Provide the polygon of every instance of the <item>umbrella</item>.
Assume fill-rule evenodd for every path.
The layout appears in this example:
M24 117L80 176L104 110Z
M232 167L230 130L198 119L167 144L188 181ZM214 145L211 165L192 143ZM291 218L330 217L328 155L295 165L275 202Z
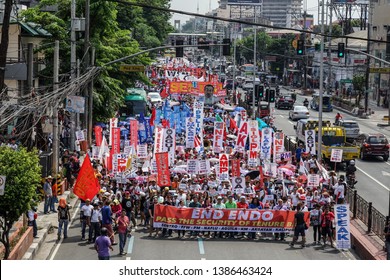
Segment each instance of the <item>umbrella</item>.
M235 139L238 137L236 135L230 134L226 136L228 137L227 138Z
M249 171L249 172L245 174L245 177L249 176L251 179L255 179L256 178L260 175L260 171L258 170L252 170L254 171Z
M284 179L284 181L283 179L285 185L294 185L295 183L293 181ZM282 184L282 180L277 180L273 182L276 184Z
M237 107L233 110L237 112L245 111L246 109L242 107Z
M292 164L286 164L284 165L279 167L279 168L288 169L292 171L295 171L296 170L296 166Z
M188 174L188 171L182 168L175 167L172 169L171 170L172 173L181 174Z
M214 112L217 113L223 113L223 110L219 109L215 109Z
M95 124L97 125L95 126L99 126L103 128L106 128L108 126L104 123L100 122Z
M285 174L289 176L293 176L294 174L295 173L291 170L286 168L279 168L279 170L280 170Z
M219 159L217 158L210 158L209 161L213 163L218 162L219 162Z
M129 125L129 122L122 121L117 124L120 126L125 126Z

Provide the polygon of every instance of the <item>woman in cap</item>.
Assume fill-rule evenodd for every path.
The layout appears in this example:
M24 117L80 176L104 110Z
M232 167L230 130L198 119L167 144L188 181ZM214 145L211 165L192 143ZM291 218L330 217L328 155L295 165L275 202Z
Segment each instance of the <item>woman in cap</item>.
M58 215L58 241L61 237L62 232L62 228L63 230L64 239L67 238L67 233L68 221L69 223L71 219L68 205L65 198L60 198L59 205L57 209Z

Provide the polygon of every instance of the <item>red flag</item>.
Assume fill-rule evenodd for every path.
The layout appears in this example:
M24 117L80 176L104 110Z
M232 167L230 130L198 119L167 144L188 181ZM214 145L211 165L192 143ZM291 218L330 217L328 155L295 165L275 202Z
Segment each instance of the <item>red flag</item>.
M92 200L96 194L100 191L100 185L98 179L97 179L88 154L87 154L84 160L79 173L73 190L74 194L78 196L80 199L84 200L88 199Z
M160 93L161 98L164 99L168 97L167 91L165 86L164 88L163 86L163 88Z
M163 119L162 121L161 119L161 123L163 127L164 128L169 128L170 126L169 120Z
M157 74L156 76L156 71L153 69L152 68L151 78L156 78Z
M150 126L154 126L154 124L156 117L156 109L157 108L153 107L151 116L150 121Z
M112 129L112 135L113 133L112 140L112 146L113 154L119 154L120 152L120 140L121 142L120 135L120 128L115 127L113 128Z
M234 119L229 116L230 120L230 129L238 130L238 128L237 124Z
M232 169L231 170L231 176L234 177L239 177L241 176L240 165L240 159L233 159L235 160L231 160Z
M220 103L224 105L225 104L225 100L222 98L220 101Z

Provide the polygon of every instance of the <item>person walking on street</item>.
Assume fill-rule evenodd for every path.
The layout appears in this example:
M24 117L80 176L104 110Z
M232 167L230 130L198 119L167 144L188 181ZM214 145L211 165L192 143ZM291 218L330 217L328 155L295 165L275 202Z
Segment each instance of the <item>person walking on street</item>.
M91 220L91 215L93 207L90 203L90 199L86 199L85 201L85 205L83 205L81 209L82 213L83 213L81 222L82 226L82 236L81 240L85 240L86 229L88 226L88 237L89 237L88 241L90 244L91 240L92 233Z
M120 251L119 254L121 255L125 255L124 249L126 242L127 234L130 223L129 219L126 215L126 210L123 209L120 216L116 219L116 222L118 226L118 230L117 230L119 237L119 247Z
M50 176L49 175L46 179L46 181L43 186L44 193L45 197L44 204L44 214L48 214L49 212L49 208L51 204L52 196L52 186L51 181L52 183L52 177Z
M68 222L70 222L71 218L70 216L69 207L67 203L65 198L60 198L59 205L57 210L58 214L58 240L60 240L62 231L63 228L63 232L64 238L65 240L67 238L67 234Z
M109 260L110 258L110 252L109 250L113 251L113 248L111 244L110 238L107 236L108 232L107 228L103 227L102 227L101 231L101 235L96 239L94 247L98 254L98 259L101 260Z
M55 209L55 203L58 203L58 199L57 195L58 191L58 186L57 179L55 178L53 178L52 183L52 187L51 185L52 191L52 197L50 203L50 211L54 213L58 212Z
M100 205L96 202L93 204L93 208L91 212L91 225L92 231L90 231L89 240L92 240L92 242L95 242L97 237L100 235L101 221L101 212L98 206ZM92 236L93 234L93 238Z
M333 241L332 226L335 217L333 213L333 212L330 211L329 206L325 206L324 211L321 216L321 230L324 244L323 245L325 248L326 244L326 237L328 237L328 239L331 245L331 247L334 247Z
M103 208L101 209L102 221L102 228L103 226L106 230L109 238L111 242L111 245L116 245L114 237L114 232L112 226L112 222L113 222L112 218L112 214L110 204L111 203L109 199L106 199Z
M304 212L300 209L302 208L302 204L300 203L298 203L296 207L297 213L295 213L294 224L294 235L293 240L290 244L290 245L292 248L297 241L300 234L302 237L302 243L301 247L304 248L305 246L306 241L305 232L305 226L306 224L304 218Z

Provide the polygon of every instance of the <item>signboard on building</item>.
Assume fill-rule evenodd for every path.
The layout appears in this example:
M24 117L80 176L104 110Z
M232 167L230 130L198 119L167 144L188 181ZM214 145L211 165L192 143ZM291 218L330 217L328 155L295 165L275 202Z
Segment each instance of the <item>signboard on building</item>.
M144 72L145 70L145 66L141 65L131 65L123 64L122 66L121 64L119 70L123 72Z

